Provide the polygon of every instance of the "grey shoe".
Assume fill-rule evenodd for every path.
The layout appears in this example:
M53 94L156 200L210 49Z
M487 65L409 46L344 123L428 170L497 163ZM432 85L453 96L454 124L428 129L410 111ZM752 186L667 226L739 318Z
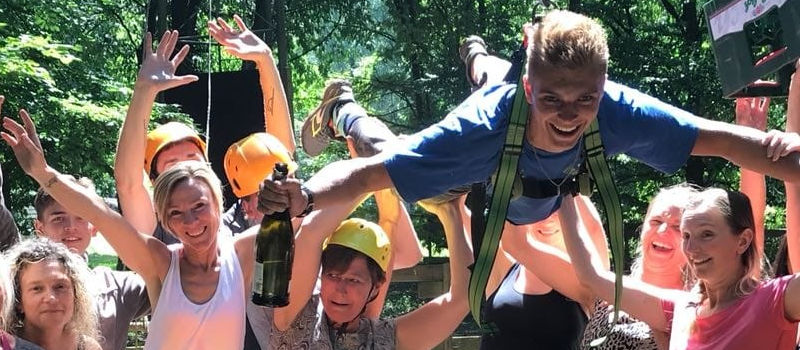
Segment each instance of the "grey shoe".
M349 81L341 79L334 79L328 81L324 90L321 103L306 117L301 130L301 141L304 151L309 155L313 157L319 155L327 146L331 139L335 138L335 121L333 120L336 108L346 103L355 101L353 95L351 83Z
M472 35L464 39L463 39L459 47L459 56L466 66L466 77L473 91L483 85L487 78L485 74L478 82L473 80L471 74L470 74L474 58L478 55L488 55L485 42L482 38L476 35Z

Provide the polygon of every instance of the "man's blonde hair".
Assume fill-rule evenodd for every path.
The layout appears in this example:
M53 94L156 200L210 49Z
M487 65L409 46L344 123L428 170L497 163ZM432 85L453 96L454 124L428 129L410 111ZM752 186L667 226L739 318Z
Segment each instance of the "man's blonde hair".
M529 76L540 69L557 68L575 69L588 68L594 68L605 74L607 68L609 56L605 30L595 20L573 12L560 10L550 12L539 22L533 24L533 34L528 38L527 65Z

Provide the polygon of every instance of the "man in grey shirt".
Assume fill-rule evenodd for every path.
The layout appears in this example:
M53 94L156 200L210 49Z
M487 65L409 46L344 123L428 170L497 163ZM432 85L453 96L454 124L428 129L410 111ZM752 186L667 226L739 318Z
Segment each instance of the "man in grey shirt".
M127 271L115 271L103 266L93 269L92 291L95 296L95 300L101 335L100 344L104 350L120 350L126 348L129 324L134 320L150 312L150 304L144 281L138 274ZM37 216L34 222L35 231L37 235L65 244L70 250L88 259L87 248L96 231L93 225L82 218L72 214L40 188L34 199L34 206ZM76 180L72 179L89 190L94 192L94 187L89 179L83 178Z

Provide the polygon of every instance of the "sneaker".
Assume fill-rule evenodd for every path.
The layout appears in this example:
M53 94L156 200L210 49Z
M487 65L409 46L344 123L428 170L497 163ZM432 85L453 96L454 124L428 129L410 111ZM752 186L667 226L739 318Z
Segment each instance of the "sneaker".
M466 66L466 76L470 86L474 89L482 85L483 81L479 82L475 82L472 78L470 73L472 64L472 62L477 55L488 55L485 42L480 36L472 35L462 40L462 41L459 47L459 56ZM485 80L485 76L484 78L481 80Z
M350 102L354 102L354 98L350 81L339 79L334 79L328 81L324 90L321 103L307 116L301 130L301 142L304 150L308 155L313 157L319 155L327 146L332 138L336 138L334 114L337 108L343 104Z

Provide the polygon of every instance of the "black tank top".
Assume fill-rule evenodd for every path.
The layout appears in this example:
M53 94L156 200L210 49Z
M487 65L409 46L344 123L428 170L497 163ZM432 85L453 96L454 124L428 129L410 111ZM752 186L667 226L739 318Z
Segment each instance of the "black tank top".
M499 287L489 298L483 307L483 316L486 321L493 324L494 333L482 336L480 350L509 349L578 349L581 337L587 322L587 318L580 304L566 297L554 290L542 295L532 295L519 293L513 286L522 268L519 264L514 264L501 283Z

